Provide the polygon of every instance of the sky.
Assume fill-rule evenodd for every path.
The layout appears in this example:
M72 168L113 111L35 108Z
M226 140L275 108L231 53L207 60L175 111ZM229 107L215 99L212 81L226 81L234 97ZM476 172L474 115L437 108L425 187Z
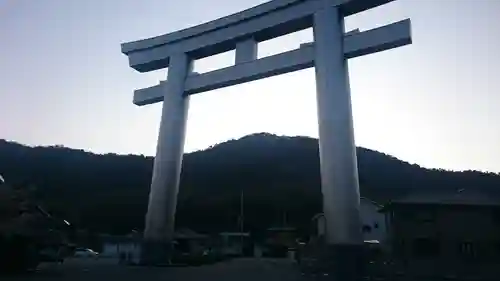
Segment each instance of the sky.
M132 105L133 90L155 85L166 77L166 69L148 73L139 73L129 67L127 57L121 53L120 44L171 32L219 18L265 2L261 0L182 0L0 0L0 138L30 145L61 145L100 153L141 154L154 156L162 103L140 107ZM500 0L398 0L383 6L346 18L346 30L358 28L366 30L409 18L412 22L413 44L392 50L349 60L350 80L356 145L391 154L400 159L426 167L459 170L473 169L500 173L500 83L500 55L493 50L500 50L500 24L496 18L500 11ZM253 133L264 132L292 136L318 136L315 93L314 69L310 69L191 96L185 151L190 152ZM259 58L296 48L302 43L312 41L312 30L307 30L259 44ZM204 72L231 65L234 51L195 62L195 71Z

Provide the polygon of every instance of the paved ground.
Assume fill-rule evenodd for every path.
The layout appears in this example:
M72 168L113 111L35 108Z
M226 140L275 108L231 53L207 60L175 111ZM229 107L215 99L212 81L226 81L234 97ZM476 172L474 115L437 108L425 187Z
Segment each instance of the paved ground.
M96 281L104 280L119 281L153 281L157 280L172 281L195 281L199 280L236 281L272 281L276 280L291 281L302 281L304 279L292 263L288 260L268 259L237 259L213 265L194 267L170 268L125 266L117 264L108 260L86 260L68 259L62 265L52 264L41 265L38 271L33 273L21 276L0 277L2 281L15 281L19 280L28 281L36 281L40 280L49 281L79 281L83 280Z

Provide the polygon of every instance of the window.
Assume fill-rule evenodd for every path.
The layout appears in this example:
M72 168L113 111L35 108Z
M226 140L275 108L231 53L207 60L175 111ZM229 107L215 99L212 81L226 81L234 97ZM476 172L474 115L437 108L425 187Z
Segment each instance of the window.
M416 219L420 222L431 222L435 221L435 216L434 212L426 210L422 210L417 213Z
M500 211L494 211L492 215L493 219L493 220L496 224L500 224Z
M395 212L395 216L400 219L407 220L413 220L415 215L414 212L411 211L406 209L404 209L397 212Z
M362 230L363 233L370 233L371 231L371 227L368 225L363 225Z
M414 240L413 245L413 252L416 257L420 257L424 258L435 257L439 255L440 245L438 240L433 238L418 238Z
M406 244L404 239L394 239L393 242L394 251L399 255L404 255L407 253Z
M181 253L189 252L190 249L189 240L185 239L180 239L176 240L177 243L175 245L175 250L180 252Z
M474 257L476 253L476 250L473 243L466 241L468 242L463 242L459 243L459 252L461 256L466 257Z

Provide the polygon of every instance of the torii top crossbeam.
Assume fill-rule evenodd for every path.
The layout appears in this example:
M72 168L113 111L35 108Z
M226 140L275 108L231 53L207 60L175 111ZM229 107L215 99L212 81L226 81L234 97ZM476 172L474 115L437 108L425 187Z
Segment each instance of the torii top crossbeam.
M267 40L312 27L313 23L312 16L318 10L328 6L338 6L345 17L394 1L392 0L274 0L232 15L225 17L200 25L175 32L151 38L122 44L122 52L128 56L130 66L140 72L146 72L168 67L171 55L178 52L188 53L192 58L197 59L228 51L235 49L237 42L251 37L258 42Z

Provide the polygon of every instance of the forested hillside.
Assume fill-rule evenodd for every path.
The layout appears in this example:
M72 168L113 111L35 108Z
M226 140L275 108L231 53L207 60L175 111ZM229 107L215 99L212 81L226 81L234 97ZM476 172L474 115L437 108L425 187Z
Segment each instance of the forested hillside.
M268 134L256 134L216 145L206 150L185 154L179 198L177 224L202 231L237 230L240 205L240 193L244 191L245 227L251 230L286 223L298 226L306 226L313 215L321 210L318 146L316 139L303 137L280 137ZM0 140L0 171L11 184L36 187L36 196L49 211L70 221L79 227L107 233L126 233L134 229L142 229L146 208L153 161L151 157L109 154L102 155L61 147L30 147ZM500 191L500 176L475 172L452 172L440 170L430 170L406 163L390 156L364 148L358 148L358 163L362 196L383 202L417 188L440 189L477 188Z

